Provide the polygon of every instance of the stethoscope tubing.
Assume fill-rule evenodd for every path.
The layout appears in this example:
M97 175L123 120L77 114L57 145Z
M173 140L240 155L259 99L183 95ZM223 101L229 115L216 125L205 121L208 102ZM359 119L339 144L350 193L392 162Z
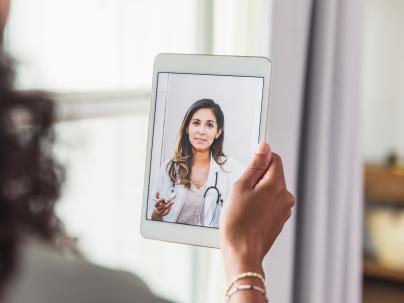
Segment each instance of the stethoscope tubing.
M209 190L215 190L217 194L216 204L222 206L223 206L223 200L221 198L221 194L218 188L217 189L218 173L217 171L215 174L215 185L213 186L208 187L205 191L203 198L205 199L207 194L208 194Z
M215 172L215 182L214 186L210 186L206 189L203 196L204 201L210 189L211 190L215 190L217 194L216 204L222 206L223 206L223 201L222 196L217 186L218 178L218 172ZM173 198L176 196L175 191L175 184L176 183L172 182L172 188L169 190L171 194L172 193L174 192L172 199Z

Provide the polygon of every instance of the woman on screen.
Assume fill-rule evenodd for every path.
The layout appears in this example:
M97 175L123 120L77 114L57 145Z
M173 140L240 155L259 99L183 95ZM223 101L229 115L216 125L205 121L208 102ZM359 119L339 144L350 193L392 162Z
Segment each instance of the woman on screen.
M157 183L157 187L152 198L154 207L150 219L170 222L211 227L218 227L221 208L229 193L232 185L241 175L244 167L237 161L225 155L223 150L224 136L224 115L219 105L210 99L202 99L193 103L186 113L179 132L175 153L171 159L164 164Z

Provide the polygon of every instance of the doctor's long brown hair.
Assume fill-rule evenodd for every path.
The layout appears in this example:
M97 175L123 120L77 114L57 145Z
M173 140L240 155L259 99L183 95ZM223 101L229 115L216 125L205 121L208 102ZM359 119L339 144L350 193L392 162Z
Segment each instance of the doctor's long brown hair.
M214 140L210 148L210 152L214 159L220 166L224 164L226 160L226 156L223 152L224 132L224 115L219 105L210 99L200 99L192 104L185 115L178 135L176 148L174 156L167 165L167 172L172 182L183 185L187 188L189 188L191 184L191 176L193 160L193 148L190 142L187 130L194 114L201 109L211 109L216 119L218 130L222 130L221 136Z

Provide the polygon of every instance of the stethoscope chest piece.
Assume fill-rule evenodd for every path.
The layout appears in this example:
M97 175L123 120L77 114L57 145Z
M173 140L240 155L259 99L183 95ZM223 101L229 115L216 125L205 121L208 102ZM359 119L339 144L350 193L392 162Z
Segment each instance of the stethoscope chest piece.
M174 187L171 187L168 192L167 197L168 200L174 199L176 196L176 192Z

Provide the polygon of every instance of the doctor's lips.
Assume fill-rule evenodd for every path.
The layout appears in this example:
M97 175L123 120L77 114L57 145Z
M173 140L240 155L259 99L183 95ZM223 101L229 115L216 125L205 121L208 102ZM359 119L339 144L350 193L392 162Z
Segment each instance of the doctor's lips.
M199 142L207 142L207 139L199 138L195 138L193 139Z

